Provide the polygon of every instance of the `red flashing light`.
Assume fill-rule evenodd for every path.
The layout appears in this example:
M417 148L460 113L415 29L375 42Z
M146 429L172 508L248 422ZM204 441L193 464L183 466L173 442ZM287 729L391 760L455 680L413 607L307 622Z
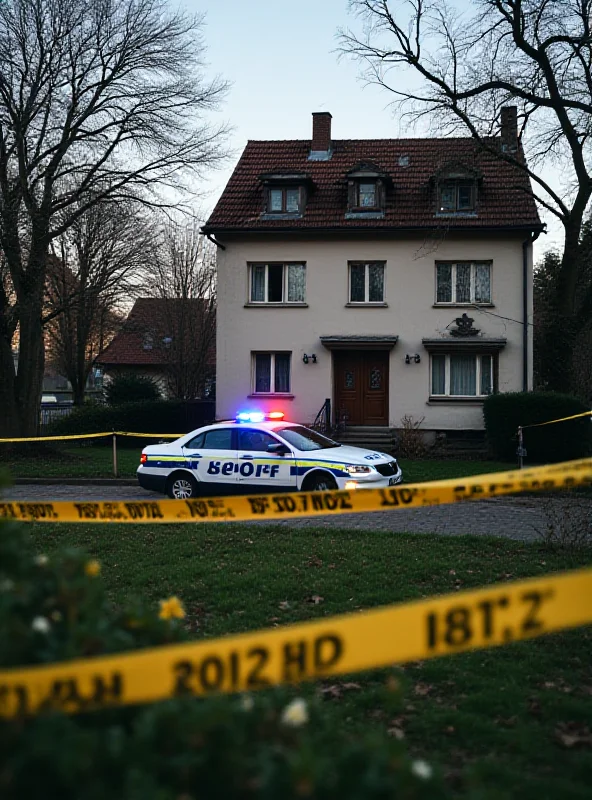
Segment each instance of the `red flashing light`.
M270 412L270 413L266 415L270 420L283 420L285 416L283 412L276 411L274 412Z
M147 455L143 453L142 453L140 457L140 463L143 464L147 462Z

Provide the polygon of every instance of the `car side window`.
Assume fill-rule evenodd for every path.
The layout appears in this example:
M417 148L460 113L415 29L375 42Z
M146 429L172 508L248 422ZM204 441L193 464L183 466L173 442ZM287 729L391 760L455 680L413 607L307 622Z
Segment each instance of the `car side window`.
M255 452L268 452L268 445L273 444L278 444L279 440L267 433L261 431L250 429L239 429L238 449L241 450Z
M185 448L192 449L201 449L203 446L205 435L203 432L185 444Z
M205 437L204 444L201 446L205 449L211 449L232 450L232 429L228 428L216 429L205 432Z

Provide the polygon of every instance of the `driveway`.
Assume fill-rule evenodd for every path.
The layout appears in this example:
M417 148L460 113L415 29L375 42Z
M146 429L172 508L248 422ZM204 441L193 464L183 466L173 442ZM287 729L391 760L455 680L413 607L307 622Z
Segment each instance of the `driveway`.
M543 530L547 527L549 513L557 513L565 503L572 502L562 497L529 497L507 497L449 505L359 514L345 514L339 517L302 518L269 522L255 521L244 524L260 525L270 524L295 528L308 527L321 528L409 532L414 533L434 533L448 535L472 534L497 536L526 541L536 541L539 537L536 530ZM95 501L100 500L149 500L159 496L135 486L65 486L19 485L3 491L4 498L8 500L48 501L57 500ZM592 500L585 499L576 501L588 516L592 523Z

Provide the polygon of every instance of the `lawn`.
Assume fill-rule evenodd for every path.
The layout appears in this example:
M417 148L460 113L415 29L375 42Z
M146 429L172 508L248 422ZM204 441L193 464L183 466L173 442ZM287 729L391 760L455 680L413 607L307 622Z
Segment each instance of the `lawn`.
M549 551L538 545L496 539L311 529L288 530L283 527L225 524L173 526L132 526L38 525L30 528L39 552L49 553L60 546L81 546L101 561L104 579L115 604L135 594L156 603L159 599L176 593L186 605L188 626L197 637L221 635L293 622L575 567L590 563L590 551ZM449 783L461 798L477 779L488 787L482 798L587 798L592 784L592 752L585 731L592 717L592 629L584 628L498 649L454 656L294 689L294 693L317 694L332 722L354 735L363 730L405 737L412 754L440 765ZM394 672L404 683L407 697L400 712L389 712L382 703L384 684ZM581 744L566 748L565 730L582 734Z
M24 449L16 454L0 450L0 465L6 467L13 477L24 478L33 477L96 478L113 478L112 445L101 444L92 445L37 447L33 459ZM491 461L435 460L414 461L400 458L405 480L411 482L462 477L469 475L513 469L517 465ZM142 445L136 448L118 445L118 477L130 478L134 477L138 464Z

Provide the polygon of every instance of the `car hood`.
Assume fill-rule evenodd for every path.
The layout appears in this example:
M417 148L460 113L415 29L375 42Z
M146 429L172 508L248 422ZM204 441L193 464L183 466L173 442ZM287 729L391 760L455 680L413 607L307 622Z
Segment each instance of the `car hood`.
M180 447L174 442L169 442L165 443L150 445L143 448L142 453L149 455L154 454L162 454L164 450L165 452L170 449L175 445L174 452L180 452Z
M371 465L387 463L396 460L394 457L379 451L345 445L335 448L326 449L315 451L299 452L297 457L302 458L314 459L331 461L346 464L352 464Z

